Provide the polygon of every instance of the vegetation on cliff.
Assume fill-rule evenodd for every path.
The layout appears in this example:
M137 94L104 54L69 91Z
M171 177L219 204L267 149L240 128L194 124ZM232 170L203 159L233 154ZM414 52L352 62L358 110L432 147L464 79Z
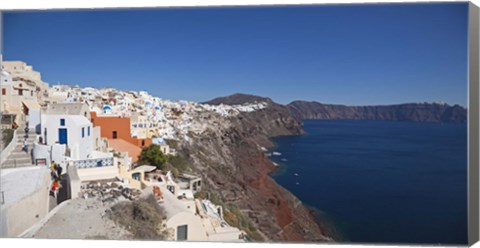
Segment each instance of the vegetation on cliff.
M187 171L191 165L189 160L181 154L177 155L167 155L162 152L158 145L153 144L149 146L144 148L143 147L141 154L139 155L139 159L137 163L139 165L149 165L156 166L160 170L171 171L174 176L178 176Z
M109 212L109 217L118 224L123 227L131 233L133 239L144 240L166 240L169 234L164 225L164 218L165 214L163 208L159 206L152 194L149 198L132 201L121 201L112 206Z

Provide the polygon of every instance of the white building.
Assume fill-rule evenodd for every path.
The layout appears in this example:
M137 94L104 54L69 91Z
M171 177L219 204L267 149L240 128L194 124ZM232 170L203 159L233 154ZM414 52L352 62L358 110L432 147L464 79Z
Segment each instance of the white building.
M48 84L42 81L41 76L39 72L33 70L32 66L28 65L24 62L20 61L6 61L2 63L2 69L3 69L11 74L14 81L20 80L21 81L29 81L34 83L35 89L42 93L42 94L48 92Z
M192 241L208 241L207 233L206 232L201 219L196 213L195 203L193 199L180 199L174 194L167 190L165 186L160 186L160 188L163 193L163 199L159 205L164 207L166 216L166 225L171 235L171 239L179 241L185 240Z
M113 154L94 150L94 130L91 122L84 115L72 115L42 114L42 133L38 142L34 142L33 155L36 164L49 164L53 161L63 167L65 173L69 165L78 168L78 175L81 180L96 180L116 178L119 173Z
M0 85L1 89L0 104L0 111L5 112L18 114L23 111L22 105L24 101L37 101L37 97L36 93L35 88L31 83L22 81L17 81L13 80L11 74L5 71L0 71Z
M0 112L6 112L8 104L10 103L12 94L13 94L13 84L11 75L7 72L3 70L0 70L0 85L1 91L0 108Z
M38 131L40 124L40 105L38 104L37 87L33 80L37 77L19 77L23 75L20 71L23 70L19 64L17 69L17 63L3 62L0 54L0 62L1 66L0 71L0 86L1 90L0 95L0 112L5 113L16 114L18 115L23 113L27 118L22 120L29 122L29 129Z
M223 208L214 204L208 200L195 200L196 204L197 210L202 220L202 224L204 225L209 241L237 242L243 242L246 234L237 228L230 226L224 219L223 212Z
M47 145L60 144L65 144L70 152L69 157L76 160L92 159L93 143L92 141L93 127L92 123L84 116L76 115L43 114L41 120L43 143Z

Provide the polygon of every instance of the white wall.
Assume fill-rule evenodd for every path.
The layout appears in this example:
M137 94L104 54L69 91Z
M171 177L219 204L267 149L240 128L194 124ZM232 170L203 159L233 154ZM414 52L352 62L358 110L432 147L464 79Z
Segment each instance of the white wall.
M67 169L68 179L70 187L70 195L71 199L74 199L79 197L79 193L81 188L81 182L80 178L78 174L78 169L74 166L69 166Z
M59 141L58 132L59 128L67 128L67 145L71 152L71 158L77 160L89 159L93 150L93 137L94 131L91 122L83 116L53 115L42 115L42 135L44 139L49 145L57 143ZM65 119L65 126L60 126L60 119ZM82 138L82 128L84 128L85 135ZM90 137L88 134L88 128L90 128ZM45 127L47 130L47 134L45 137ZM79 121L79 119L84 119L84 121Z
M13 88L12 87L12 79L10 75L8 73L4 72L2 73L0 70L0 111L5 111L6 103L9 103L10 101L11 96ZM6 95L1 95L1 89L5 89L6 91Z
M37 190L22 199L7 206L3 205L0 210L2 219L1 224L1 235L4 237L16 237L38 222L45 216L46 216L49 210L49 191L50 175L46 169L40 182L40 185Z
M35 132L40 132L41 120L41 116L40 109L30 109L28 114L28 119L29 129L34 131Z
M79 178L81 182L90 181L100 180L113 179L119 177L119 171L118 166L113 165L115 166L108 166L91 168L77 169L77 173Z
M173 216L167 220L166 225L169 230L173 236L174 240L178 239L177 238L177 227L183 225L188 225L187 236L187 241L207 241L208 239L206 232L202 224L200 217L190 212L186 212L181 212Z
M59 144L49 145L43 145L36 143L34 143L33 147L33 151L34 163L36 159L46 159L46 165L48 166L50 165L52 160L59 164L63 167L65 173L66 169L66 157L63 155L65 154L66 146L64 145Z

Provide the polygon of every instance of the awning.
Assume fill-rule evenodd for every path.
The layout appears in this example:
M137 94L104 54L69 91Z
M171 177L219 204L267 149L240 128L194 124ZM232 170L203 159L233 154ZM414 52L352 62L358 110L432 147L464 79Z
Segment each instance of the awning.
M22 108L14 105L8 104L6 104L6 109L8 113L13 113L18 114L22 112Z
M142 165L140 166L135 168L134 171L138 171L149 172L156 170L157 168L156 166L146 165Z
M22 102L27 108L31 110L32 109L37 109L39 110L41 108L37 101L31 100L23 100Z

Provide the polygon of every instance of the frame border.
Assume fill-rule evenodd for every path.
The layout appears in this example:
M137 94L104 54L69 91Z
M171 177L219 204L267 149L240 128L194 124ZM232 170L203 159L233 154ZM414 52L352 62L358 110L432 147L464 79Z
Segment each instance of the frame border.
M474 3L470 2L469 4L468 23L468 60L469 95L468 124L468 161L469 161L468 176L468 242L470 246L476 243L479 239L479 174L479 137L480 139L479 130L479 59L479 25L480 21L479 14L479 8Z

